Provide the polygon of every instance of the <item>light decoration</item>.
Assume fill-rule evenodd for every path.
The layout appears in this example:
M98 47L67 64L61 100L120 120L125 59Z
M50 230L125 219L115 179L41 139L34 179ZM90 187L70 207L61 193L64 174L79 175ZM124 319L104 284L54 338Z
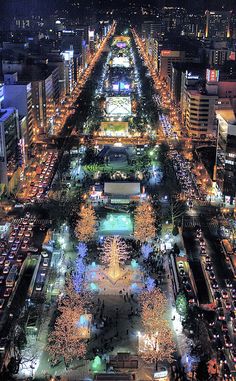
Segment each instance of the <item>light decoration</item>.
M88 298L86 294L77 293L74 287L73 282L69 280L65 288L64 296L60 299L58 309L61 315L57 317L55 324L54 329L48 338L48 344L47 349L52 358L52 362L57 362L62 357L67 367L72 360L85 357L87 349L85 338L87 337L80 328L78 328L78 322L81 321L81 316L90 316L90 320L92 319L91 315L88 315L86 309L88 302Z
M146 281L146 286L148 291L153 291L155 287L155 280L151 277L149 276Z
M114 280L118 280L121 276L123 273L122 268L121 270L121 265L125 263L129 256L127 252L127 247L124 240L122 240L119 236L116 236L112 237L107 237L104 242L104 247L103 245L102 252L103 254L101 259L102 263L106 266L108 266L108 268L106 272L111 279Z
M152 290L145 290L140 296L141 314L141 318L144 330L143 334L139 333L139 355L147 362L155 364L157 370L159 362L165 361L170 362L172 361L172 355L175 347L171 330L165 316L167 305L167 299L159 289L155 288Z
M141 242L146 242L150 241L155 238L156 233L155 224L155 220L154 211L150 203L148 202L144 202L140 204L139 204L136 209L134 221L134 237Z
M144 259L146 260L150 257L149 256L153 251L153 249L151 245L147 243L146 244L142 244L141 248L141 252Z
M75 234L78 239L83 242L87 242L91 239L92 239L96 231L96 217L95 212L93 208L89 206L82 206L79 217L79 219L76 225L75 230Z

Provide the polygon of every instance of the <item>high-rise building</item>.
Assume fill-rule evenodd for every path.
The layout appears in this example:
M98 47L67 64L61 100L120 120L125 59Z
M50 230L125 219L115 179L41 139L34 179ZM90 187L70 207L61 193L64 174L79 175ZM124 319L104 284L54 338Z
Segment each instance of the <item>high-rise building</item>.
M225 39L230 37L230 25L232 13L231 11L211 11L207 10L205 13L206 20L205 31L205 38L212 39Z
M26 156L30 158L30 153L33 142L33 120L32 97L32 90L30 82L26 82L18 81L17 73L13 74L5 74L4 79L4 101L3 103L5 108L11 107L15 107L18 111L20 120L24 120L24 128L21 130L20 128L21 134L22 144L25 148Z
M186 111L186 127L190 135L195 138L213 137L216 133L215 108L215 104L217 99L217 95L212 95L202 91L196 90L190 90L187 92Z
M18 111L13 108L9 108L5 109L1 109L0 112L0 180L1 186L5 187L8 192L12 192L16 185L19 179L20 174L19 169L19 149L18 145L19 141L19 136Z
M216 115L218 123L217 152L216 150L216 163L215 180L218 187L223 197L224 202L228 204L235 204L236 196L236 121L235 114L232 109L222 109L216 111Z

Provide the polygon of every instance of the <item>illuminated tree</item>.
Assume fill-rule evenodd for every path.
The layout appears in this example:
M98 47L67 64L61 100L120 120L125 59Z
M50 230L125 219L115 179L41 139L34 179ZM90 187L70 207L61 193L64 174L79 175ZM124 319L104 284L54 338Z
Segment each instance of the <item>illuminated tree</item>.
M92 207L83 205L80 212L79 216L79 220L77 222L75 229L75 234L79 241L86 242L87 242L92 239L95 233L96 229L96 217L94 209Z
M65 288L63 296L59 302L58 309L60 313L56 320L53 332L49 336L47 349L52 358L53 362L57 362L62 357L64 361L67 367L71 361L78 358L83 358L86 353L86 343L80 323L81 317L86 316L87 312L86 308L89 302L87 296L87 295L76 292L73 282L69 280Z
M49 336L48 341L48 345L47 349L52 358L52 362L57 362L62 357L64 361L67 367L72 360L80 358L84 358L86 351L86 344L85 340L81 336L81 334L77 324L81 316L76 309L65 309L63 312L56 320L53 332Z
M141 295L140 299L141 309L141 318L144 330L144 333L139 338L139 355L147 362L154 363L157 369L159 362L167 361L172 362L172 355L174 351L174 343L171 330L165 316L167 305L167 301L164 295L160 290L155 288L149 291L144 291Z
M127 247L124 240L122 240L119 236L115 236L113 237L107 237L105 240L102 250L102 255L101 260L104 265L108 267L107 273L114 279L119 278L121 275L121 270L120 266L125 263L129 256L127 252Z
M153 249L151 245L149 244L142 244L141 251L141 252L143 256L143 258L147 260L149 257L149 256L153 251Z
M150 203L146 202L143 202L137 206L134 219L134 237L141 242L146 242L151 240L155 238L156 233L155 224L155 218L153 209Z

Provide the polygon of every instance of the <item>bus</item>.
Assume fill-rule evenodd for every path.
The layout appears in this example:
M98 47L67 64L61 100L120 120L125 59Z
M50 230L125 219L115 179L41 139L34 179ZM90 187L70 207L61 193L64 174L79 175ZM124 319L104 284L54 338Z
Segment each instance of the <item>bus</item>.
M233 251L232 247L230 243L227 239L223 239L221 242L221 250L227 261L229 261L229 256L233 255Z
M229 267L231 270L235 279L236 279L236 256L230 256L229 259Z

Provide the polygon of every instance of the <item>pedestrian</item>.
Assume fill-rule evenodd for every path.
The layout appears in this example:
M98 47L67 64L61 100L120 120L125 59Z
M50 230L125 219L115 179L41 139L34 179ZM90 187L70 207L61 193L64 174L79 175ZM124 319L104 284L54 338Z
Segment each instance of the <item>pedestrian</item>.
M127 328L126 332L127 336L129 334L129 330Z

